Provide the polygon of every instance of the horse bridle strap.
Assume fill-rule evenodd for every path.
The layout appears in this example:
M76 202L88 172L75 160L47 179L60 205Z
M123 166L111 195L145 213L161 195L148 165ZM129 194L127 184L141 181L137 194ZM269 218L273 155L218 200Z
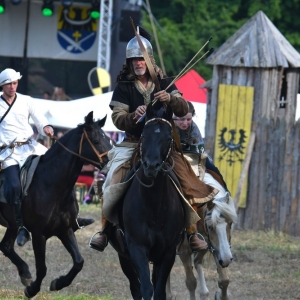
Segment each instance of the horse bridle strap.
M79 154L73 151L68 148L63 144L62 144L56 136L53 136L52 139L55 139L57 143L61 145L65 150L74 155L89 162L93 163L102 167L103 162L102 159L103 156L107 155L108 151L104 152L105 153L100 154L91 142L85 130L84 129L80 140ZM93 160L87 158L81 155L83 139L83 137L86 137L93 150L99 159L100 163Z
M165 119L161 118L153 118L149 120L145 123L145 127L148 123L155 121L156 121L168 124L171 128L173 133L173 128L171 123ZM172 147L173 141L173 139L172 138L170 145L167 155L165 159L162 163L161 166L164 164L165 161L166 163L170 155ZM142 141L141 141L142 139L140 139L140 155L142 161ZM140 137L142 138L142 136Z
M107 155L108 151L104 152L105 153L99 154L99 153L89 138L85 129L83 129L83 132L81 139L79 151L79 155L81 155L83 139L83 133L92 148L95 153L99 159L100 162L103 163L102 158L103 156Z

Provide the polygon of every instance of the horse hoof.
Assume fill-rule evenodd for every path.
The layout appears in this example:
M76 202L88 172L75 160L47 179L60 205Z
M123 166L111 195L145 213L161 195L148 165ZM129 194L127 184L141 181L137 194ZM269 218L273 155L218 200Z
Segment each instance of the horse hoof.
M21 283L26 287L27 287L31 284L32 280L32 278L29 278L21 277Z
M28 288L27 286L24 290L24 293L27 298L32 298L36 295L30 295L29 290L28 292Z
M50 285L50 291L56 291L57 290L56 285L57 279L56 279L52 281Z

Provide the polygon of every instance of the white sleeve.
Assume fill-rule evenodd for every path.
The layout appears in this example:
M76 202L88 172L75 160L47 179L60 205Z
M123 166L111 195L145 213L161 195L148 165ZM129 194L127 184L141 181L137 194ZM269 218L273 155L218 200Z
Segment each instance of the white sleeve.
M47 119L38 109L35 105L35 104L32 98L28 96L28 104L29 114L32 119L33 119L34 123L37 128L38 132L43 135L46 136L43 129L45 126L49 125L49 123Z

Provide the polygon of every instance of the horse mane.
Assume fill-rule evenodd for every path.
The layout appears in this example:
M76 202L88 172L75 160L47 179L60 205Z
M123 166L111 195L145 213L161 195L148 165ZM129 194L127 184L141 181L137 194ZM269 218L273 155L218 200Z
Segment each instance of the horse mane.
M237 221L237 216L233 200L229 195L228 193L222 198L217 198L212 201L215 205L212 211L211 219L213 226L214 227L215 227L217 223L221 222L221 216L222 216L228 219L234 223ZM228 203L227 201L228 198Z

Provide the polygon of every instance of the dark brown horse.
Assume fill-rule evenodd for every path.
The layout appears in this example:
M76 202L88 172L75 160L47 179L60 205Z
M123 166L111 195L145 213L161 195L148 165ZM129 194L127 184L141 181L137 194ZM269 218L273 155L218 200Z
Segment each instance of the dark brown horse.
M166 113L162 110L156 113L151 109L152 105L148 105L147 112L147 121L143 130L140 149L141 161L141 166L137 172L124 198L123 205L120 215L121 222L129 255L125 257L118 247L116 238L112 237L110 242L119 253L119 259L123 271L130 281L130 288L133 299L140 299L151 300L153 295L155 299L166 299L165 287L169 273L174 263L176 252L176 246L179 242L184 228L184 212L180 197L169 176L170 167L167 163L173 144L172 127L170 123L172 116L172 111L168 109ZM153 262L152 282L149 267L149 262Z
M0 250L16 265L22 282L26 287L24 292L28 298L32 298L40 291L41 283L47 272L45 261L46 247L46 241L53 236L57 236L73 258L73 265L70 271L65 275L53 280L50 286L50 291L59 290L70 285L77 274L81 271L84 261L79 251L74 231L74 227L78 213L78 205L73 192L74 185L79 175L84 162L91 163L98 167L102 167L108 160L105 154L111 147L110 141L101 128L105 125L106 117L99 121L93 122L93 111L85 117L85 123L80 125L68 132L60 139L41 157L28 191L28 196L24 197L22 204L22 212L24 223L31 233L36 265L36 280L32 281L28 266L14 251L14 244L17 234L17 226L12 218L13 214L8 204L0 203L0 212L2 216L0 224L8 228L0 244Z

